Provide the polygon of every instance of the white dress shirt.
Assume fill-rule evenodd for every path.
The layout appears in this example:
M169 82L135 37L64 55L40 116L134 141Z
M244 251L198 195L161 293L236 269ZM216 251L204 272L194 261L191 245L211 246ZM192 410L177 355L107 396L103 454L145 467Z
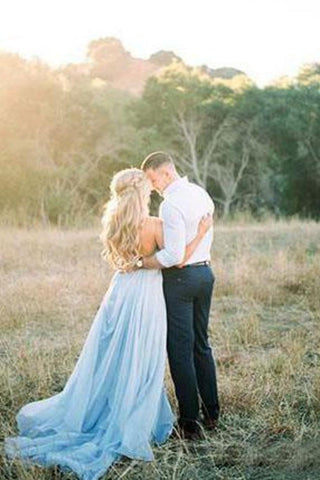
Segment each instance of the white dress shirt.
M186 245L196 236L199 223L202 216L209 212L213 215L214 209L214 204L211 198L205 189L191 182L189 182L187 176L178 179L171 183L163 192L164 199L160 206L159 216L163 220L164 236L164 248L156 253L156 258L163 266L167 268L181 263L184 257ZM213 227L211 227L206 234L186 264L196 263L201 261L210 260L210 251L213 238Z

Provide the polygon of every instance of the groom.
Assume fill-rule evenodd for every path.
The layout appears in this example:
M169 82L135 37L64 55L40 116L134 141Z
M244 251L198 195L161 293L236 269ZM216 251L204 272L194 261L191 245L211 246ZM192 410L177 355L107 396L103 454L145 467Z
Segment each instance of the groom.
M163 275L163 285L167 311L168 329L167 346L170 369L179 406L178 429L180 435L184 438L195 440L203 437L199 414L199 393L201 400L201 404L205 426L210 429L215 429L219 415L219 406L215 364L208 338L208 326L211 298L215 279L210 264L210 249L213 237L213 228L209 230L183 268L177 267L183 261L186 244L195 236L200 219L208 212L214 213L214 205L208 193L201 187L188 181L187 177L180 177L170 156L164 152L158 151L150 154L145 158L141 167L154 187L165 198L160 207L160 216L163 220L164 232L164 248L152 256L143 258L143 268L161 268Z

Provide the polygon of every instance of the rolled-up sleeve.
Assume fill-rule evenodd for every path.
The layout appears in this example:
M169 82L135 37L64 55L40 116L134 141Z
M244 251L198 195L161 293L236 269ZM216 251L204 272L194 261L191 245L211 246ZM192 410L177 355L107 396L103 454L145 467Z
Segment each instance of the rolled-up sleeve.
M156 253L156 258L164 267L168 268L172 266L177 265L182 262L185 254L186 242L186 227L184 219L181 212L173 205L167 201L165 201L161 204L160 211L160 216L163 220L164 238L164 248Z

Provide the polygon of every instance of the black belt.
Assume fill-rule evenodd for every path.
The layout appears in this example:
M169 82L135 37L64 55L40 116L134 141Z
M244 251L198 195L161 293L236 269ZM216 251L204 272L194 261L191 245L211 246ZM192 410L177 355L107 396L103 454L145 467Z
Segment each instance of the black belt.
M196 262L194 263L185 265L184 267L173 266L168 268L166 268L163 270L164 272L174 270L180 270L188 267L205 266L203 265L207 266L210 265L211 262L207 260L205 261Z

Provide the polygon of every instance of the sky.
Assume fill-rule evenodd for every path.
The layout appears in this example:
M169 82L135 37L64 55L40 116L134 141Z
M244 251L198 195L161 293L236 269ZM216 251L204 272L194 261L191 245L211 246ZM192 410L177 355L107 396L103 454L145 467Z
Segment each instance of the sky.
M261 87L284 75L294 76L303 63L320 62L320 0L314 0L163 0L159 1L145 0L50 0L11 0L0 4L0 50L19 53L24 58L38 57L53 66L85 61L87 46L91 40L112 36L119 38L125 47L134 57L145 58L160 50L172 50L188 64L195 66L205 64L211 68L232 67L244 71Z

